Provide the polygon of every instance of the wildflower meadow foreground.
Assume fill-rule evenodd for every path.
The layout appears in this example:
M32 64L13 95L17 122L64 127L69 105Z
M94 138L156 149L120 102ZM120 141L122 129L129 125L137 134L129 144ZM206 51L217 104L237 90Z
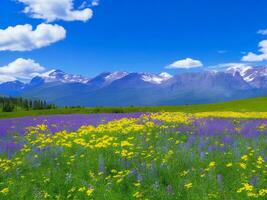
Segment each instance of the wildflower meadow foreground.
M15 129L7 134L2 133L1 137L0 162L0 199L34 199L38 200L47 199L102 199L110 200L127 199L180 199L184 200L221 199L229 200L246 199L267 199L267 113L248 113L218 112L189 114L172 112L174 113L139 113L116 118L110 117L103 121L99 119L96 123L80 122L79 127L71 120L74 128L69 127L60 127L61 124L45 122L29 126L27 122L24 131L20 132Z

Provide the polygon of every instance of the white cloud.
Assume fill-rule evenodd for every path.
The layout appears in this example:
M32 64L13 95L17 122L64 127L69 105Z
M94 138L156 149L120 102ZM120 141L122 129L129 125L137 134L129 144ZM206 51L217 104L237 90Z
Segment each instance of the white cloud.
M93 11L89 8L79 9L75 9L74 6L74 0L17 0L20 2L26 5L24 12L33 18L40 19L42 19L48 22L52 22L57 20L72 21L81 21L85 22L92 18L93 14Z
M267 29L262 29L258 31L258 34L265 35L267 35Z
M18 25L14 27L9 27L6 29L0 29L0 51L28 51L39 48L44 47L61 40L65 38L66 36L66 30L62 27L58 25L45 24L43 23L39 25L38 25L34 31L32 26L28 24L22 25Z
M199 67L203 67L203 65L201 61L192 59L193 58L185 58L187 59L179 60L167 66L166 68L171 69L187 69Z
M92 0L92 1L91 5L94 6L98 6L99 4L99 0Z
M29 80L34 77L38 75L46 69L38 63L31 59L27 59L19 58L7 65L2 67L0 67L0 82L3 82L17 80L17 79L22 80Z
M17 79L11 76L0 74L0 83L14 81Z
M79 7L78 8L78 9L82 9L87 8L99 6L100 2L100 0L87 0L83 1Z
M264 40L260 42L259 45L258 45L260 49L259 50L260 54L257 54L250 52L246 55L242 57L242 61L251 62L258 62L267 60L267 40Z

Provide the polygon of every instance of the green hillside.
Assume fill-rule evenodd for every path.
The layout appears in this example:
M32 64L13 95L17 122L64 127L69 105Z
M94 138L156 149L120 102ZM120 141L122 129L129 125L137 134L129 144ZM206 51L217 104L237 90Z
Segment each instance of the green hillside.
M255 98L221 103L211 104L192 105L180 106L168 106L146 107L121 107L111 108L107 107L89 108L60 108L48 110L35 110L25 111L21 110L8 113L0 112L0 118L8 118L30 116L46 115L59 114L78 114L101 113L106 113L141 112L151 112L166 111L173 112L177 111L190 113L212 111L225 111L248 112L253 112L251 111L260 112L267 112L267 97L261 97Z
M168 111L179 111L192 113L196 112L217 111L226 111L247 112L253 112L251 111L260 112L267 112L267 97L257 97L259 98L254 98L234 101L221 103L209 104L194 105L182 106L178 106L162 107L158 109L160 109Z

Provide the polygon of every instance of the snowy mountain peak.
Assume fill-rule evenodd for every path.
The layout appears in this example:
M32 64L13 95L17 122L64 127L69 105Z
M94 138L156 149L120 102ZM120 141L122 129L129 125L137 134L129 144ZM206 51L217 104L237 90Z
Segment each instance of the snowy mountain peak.
M233 73L231 74L236 75L236 73L239 73L242 77L246 76L247 72L252 69L254 68L252 67L247 65L242 64L238 65L230 66L229 69L228 67L226 71L229 73Z
M128 75L130 73L126 72L121 72L117 71L117 72L112 73L106 76L105 79L107 82L112 82L116 80L120 79Z
M54 82L71 83L87 83L90 79L87 78L79 75L75 75L66 73L60 70L53 70L46 72L40 75L40 77L44 79L46 83L47 82Z
M254 68L248 71L247 72L244 77L244 80L248 81L246 82L251 82L256 81L262 79L262 78L265 79L267 78L267 67L256 67L258 68Z
M159 76L167 80L173 77L173 76L166 72L163 72L159 74Z
M169 74L165 72L158 74L154 74L144 73L142 76L142 80L146 82L148 82L154 84L160 84L164 82L165 81L169 80L169 79L173 77Z
M51 70L47 72L41 74L40 77L46 78L50 76L50 74L52 74L56 72L58 70Z
M256 67L248 66L250 65L241 64L237 65L237 64L235 65L230 67L226 69L226 72L231 74L234 76L238 73L241 75L245 82L246 81L248 83L253 83L257 79L262 78L266 78L267 76L267 68L266 66Z

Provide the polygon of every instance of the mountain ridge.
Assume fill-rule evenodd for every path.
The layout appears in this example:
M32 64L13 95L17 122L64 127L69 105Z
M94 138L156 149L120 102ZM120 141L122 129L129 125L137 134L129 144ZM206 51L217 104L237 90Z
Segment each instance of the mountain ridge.
M60 106L70 105L93 106L127 106L172 105L194 104L203 103L212 103L260 96L261 95L267 95L267 67L230 67L223 70L204 70L200 72L195 72L179 73L173 76L165 72L157 74L153 73L139 73L135 72L131 73L122 71L101 73L93 78L89 78L79 75L68 74L60 70L52 70L34 78L28 83L23 83L19 81L7 82L0 84L0 95L21 96L28 98L44 99L51 103L55 103Z

